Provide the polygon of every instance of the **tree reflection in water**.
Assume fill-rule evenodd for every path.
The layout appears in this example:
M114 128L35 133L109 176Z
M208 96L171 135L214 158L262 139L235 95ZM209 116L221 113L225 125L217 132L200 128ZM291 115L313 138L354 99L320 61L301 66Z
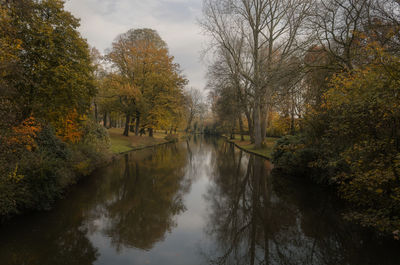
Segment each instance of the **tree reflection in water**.
M176 226L174 217L185 210L182 197L187 193L191 184L191 179L185 178L185 167L187 163L187 152L184 145L169 145L152 149L135 152L126 155L79 184L66 200L60 201L53 211L46 213L39 213L27 218L16 218L12 223L0 228L0 265L19 265L23 264L36 265L74 264L85 265L94 264L100 255L99 250L92 243L97 241L90 237L98 235L102 238L109 238L112 246L118 251L124 248L135 248L145 250L151 249L155 243L163 240L167 232Z
M214 182L210 186L205 197L208 202L210 210L206 232L215 243L217 247L211 250L201 250L210 264L242 265L249 264L311 264L315 265L342 264L400 264L400 257L387 255L384 253L395 253L394 245L375 238L373 234L356 228L344 222L340 217L336 208L339 204L331 194L309 183L299 182L271 174L272 166L268 161L256 156L250 156L236 149L231 144L224 144L219 147L214 159Z
M8 224L0 227L0 265L34 265L147 264L198 264L204 261L213 264L239 265L270 264L361 265L372 264L387 265L400 264L399 245L379 239L364 231L360 231L342 221L337 210L336 198L329 193L308 183L271 175L271 165L263 159L243 153L221 139L192 136L190 141L134 152L120 158L77 185L65 200L59 201L53 211L17 218ZM183 198L189 210L181 215L185 208ZM197 257L199 247L204 255ZM174 229L172 236L166 236Z
M103 225L102 230L105 235L111 238L112 244L118 251L123 247L151 250L156 242L164 240L165 234L170 231L176 225L174 217L184 211L183 196L188 190L190 186L190 180L184 178L187 153L183 150L177 150L178 146L172 145L151 150L125 155L118 166L112 167L114 177L109 182L105 182L99 192L108 195L105 200L94 209L94 214L101 212Z

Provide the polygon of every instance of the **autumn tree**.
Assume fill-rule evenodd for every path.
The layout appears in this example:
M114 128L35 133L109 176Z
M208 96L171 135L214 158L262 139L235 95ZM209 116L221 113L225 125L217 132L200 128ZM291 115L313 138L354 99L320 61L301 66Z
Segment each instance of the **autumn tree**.
M13 31L3 37L4 41L8 38L17 42L14 58L15 65L20 71L20 75L17 80L15 75L8 75L3 78L9 84L14 84L15 93L11 100L14 105L19 106L20 110L18 120L24 120L32 115L50 122L57 127L58 123L62 123L63 118L74 109L80 115L85 113L90 105L90 101L95 92L93 80L91 60L87 43L80 35L76 29L79 25L78 19L74 18L70 13L63 9L63 1L8 1L5 8L10 15L8 22ZM31 6L27 9L23 6Z
M400 135L399 131L400 119L399 107L400 99L398 94L399 66L398 58L383 51L372 43L365 52L368 57L373 56L376 60L367 66L348 73L337 74L332 80L331 87L325 95L326 101L323 111L329 115L331 124L323 137L328 138L330 143L334 142L339 143L340 151L338 159L342 160L343 165L335 177L340 186L340 194L354 205L353 209L347 216L352 219L358 221L363 225L375 227L382 231L391 233L400 230L400 210L398 202L400 198Z
M94 82L94 67L87 43L78 32L79 20L64 10L64 1L58 0L11 0L0 2L0 149L0 218L29 209L48 209L56 198L60 196L65 187L75 181L76 176L86 174L107 155L108 145L108 134L89 119L90 108L96 89Z
M126 137L129 133L129 127L133 116L135 117L136 129L136 134L138 134L139 126L147 127L151 131L158 126L164 125L171 122L172 117L178 113L173 113L178 110L183 99L182 94L182 88L186 83L186 79L180 74L179 65L173 62L173 57L169 55L166 43L162 40L156 31L149 29L135 29L118 36L107 56L113 66L114 72L113 82L114 86L117 90L116 94L119 98L122 110L126 118L124 134Z
M274 164L283 172L310 177L317 181L332 185L338 188L338 194L350 203L345 216L349 219L398 238L399 224L399 178L398 151L399 133L398 106L400 102L397 91L399 78L398 28L396 20L396 11L388 11L387 6L397 7L394 0L384 3L377 1L332 1L319 1L326 13L320 9L314 11L315 32L319 34L318 43L310 47L304 59L308 70L304 78L306 111L302 124L303 129L302 134L280 140L274 153Z

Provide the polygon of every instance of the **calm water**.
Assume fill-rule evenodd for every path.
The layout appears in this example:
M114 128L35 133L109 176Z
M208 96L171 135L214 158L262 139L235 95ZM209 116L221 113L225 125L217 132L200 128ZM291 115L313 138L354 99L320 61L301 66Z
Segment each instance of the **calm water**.
M270 175L271 165L263 159L249 155L220 140L213 138L196 138L189 141L131 153L121 157L105 168L98 171L75 186L65 199L58 202L52 211L13 219L11 223L0 227L0 265L55 265L60 264L71 265L108 264L112 265L133 264L179 265L202 264L341 264L380 264L400 264L400 242L385 241L342 221L334 197L316 187L284 178Z

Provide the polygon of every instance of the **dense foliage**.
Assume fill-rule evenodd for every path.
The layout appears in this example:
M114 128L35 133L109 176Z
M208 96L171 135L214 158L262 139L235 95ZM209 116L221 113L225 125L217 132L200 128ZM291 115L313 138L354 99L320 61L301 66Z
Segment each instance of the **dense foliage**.
M375 227L379 230L397 235L400 228L400 137L399 80L400 62L397 56L390 53L376 42L369 42L368 46L360 49L368 60L365 64L356 69L335 74L331 79L327 90L323 95L323 104L311 109L304 121L304 133L300 136L293 137L292 141L280 141L275 151L274 158L278 167L290 174L297 174L303 170L310 176L324 182L333 184L338 187L339 195L351 203L352 208L345 216L351 219L359 221L362 225Z
M32 209L48 209L56 198L60 197L65 187L76 181L77 176L88 174L99 163L105 160L108 153L108 133L88 117L92 100L96 92L94 80L94 68L87 43L80 35L77 30L79 23L77 19L63 9L64 1L54 0L22 0L0 2L0 24L2 32L0 36L0 100L1 104L0 115L0 217L8 216Z

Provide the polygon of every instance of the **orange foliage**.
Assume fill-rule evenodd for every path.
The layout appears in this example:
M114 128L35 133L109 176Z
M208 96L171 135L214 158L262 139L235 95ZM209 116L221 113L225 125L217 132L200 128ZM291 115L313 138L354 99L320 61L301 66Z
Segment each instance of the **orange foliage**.
M35 146L36 148L35 138L37 134L41 129L41 128L40 124L36 121L34 117L30 117L25 120L19 125L12 128L12 135L7 140L7 144L11 146L14 145L20 145L24 146L27 150L31 151Z
M75 108L74 110L70 112L64 117L59 121L59 125L57 126L56 135L65 142L68 142L75 143L79 142L82 137L83 133L80 129L79 119L79 115L76 110Z

